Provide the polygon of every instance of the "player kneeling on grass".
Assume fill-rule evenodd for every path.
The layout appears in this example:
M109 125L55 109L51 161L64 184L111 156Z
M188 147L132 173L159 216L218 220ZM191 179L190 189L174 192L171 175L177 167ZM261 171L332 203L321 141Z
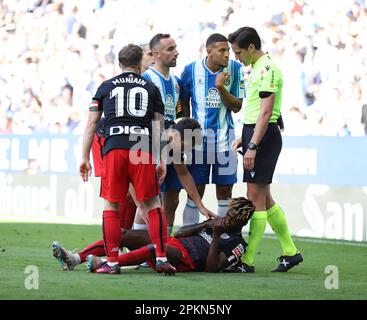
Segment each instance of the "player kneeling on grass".
M253 214L254 208L252 202L244 198L234 198L230 200L229 209L224 217L219 217L196 224L182 227L176 232L175 237L169 237L167 243L167 257L170 263L176 268L177 272L201 271L212 272L226 271L235 272L243 272L241 257L244 254L247 244L243 239L241 232L243 226L245 226ZM118 260L120 266L137 265L147 260L153 270L155 263L155 254L154 246L150 241L148 233L142 230L125 230L122 235L122 243L131 251L125 254L119 255ZM105 260L90 254L87 258L87 268L91 273L107 262Z

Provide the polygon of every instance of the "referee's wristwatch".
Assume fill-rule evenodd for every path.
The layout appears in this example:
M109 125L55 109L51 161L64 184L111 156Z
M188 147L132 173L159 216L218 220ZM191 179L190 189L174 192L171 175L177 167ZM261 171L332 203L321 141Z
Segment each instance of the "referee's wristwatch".
M248 149L251 150L258 150L258 145L254 143L250 142L249 144L248 142Z

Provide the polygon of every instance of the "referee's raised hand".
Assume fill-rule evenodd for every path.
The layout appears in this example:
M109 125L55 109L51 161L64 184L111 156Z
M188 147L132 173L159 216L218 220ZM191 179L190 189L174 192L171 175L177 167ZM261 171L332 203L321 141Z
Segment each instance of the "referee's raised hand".
M90 176L91 176L92 168L91 164L89 160L82 160L80 165L79 168L80 175L85 183L86 182L87 182Z

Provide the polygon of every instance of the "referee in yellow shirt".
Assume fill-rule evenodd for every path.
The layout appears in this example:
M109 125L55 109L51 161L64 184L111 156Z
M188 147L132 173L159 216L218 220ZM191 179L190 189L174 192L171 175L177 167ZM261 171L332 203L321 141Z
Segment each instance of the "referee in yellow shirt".
M252 71L246 83L246 99L244 103L244 114L242 138L235 141L232 146L235 151L241 145L243 149L244 180L247 184L247 196L254 203L255 211L250 222L250 228L247 251L242 258L241 272L254 272L254 257L260 242L268 221L280 242L283 253L278 259L279 265L271 271L276 272L285 272L304 260L295 246L288 229L286 218L280 206L276 204L271 194L270 187L276 165L282 146L282 140L280 130L277 122L280 116L283 80L281 71L269 55L261 50L261 41L256 29L249 27L243 27L229 35L228 39L237 60L241 61L245 66L252 65Z

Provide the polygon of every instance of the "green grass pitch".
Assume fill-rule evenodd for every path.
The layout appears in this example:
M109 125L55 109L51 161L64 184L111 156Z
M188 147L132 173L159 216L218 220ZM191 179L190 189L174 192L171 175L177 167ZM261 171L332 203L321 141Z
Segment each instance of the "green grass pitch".
M150 269L126 270L120 275L99 275L87 273L84 265L80 265L72 272L62 271L53 256L50 247L53 240L59 240L67 249L82 248L92 242L101 238L101 226L17 223L0 223L0 299L116 299L139 300L165 299L176 300L203 300L230 299L234 300L251 299L367 299L367 279L366 275L367 255L367 245L352 245L341 242L311 242L297 237L296 244L304 256L304 262L287 273L282 274L269 272L277 263L275 259L280 255L280 247L277 240L269 237L264 238L256 258L256 274L241 274L179 273L174 277L160 276ZM25 288L26 275L25 270L28 265L38 266L39 274L39 288L30 290ZM337 266L338 270L338 289L325 289L325 281L330 274L324 270L329 265Z

